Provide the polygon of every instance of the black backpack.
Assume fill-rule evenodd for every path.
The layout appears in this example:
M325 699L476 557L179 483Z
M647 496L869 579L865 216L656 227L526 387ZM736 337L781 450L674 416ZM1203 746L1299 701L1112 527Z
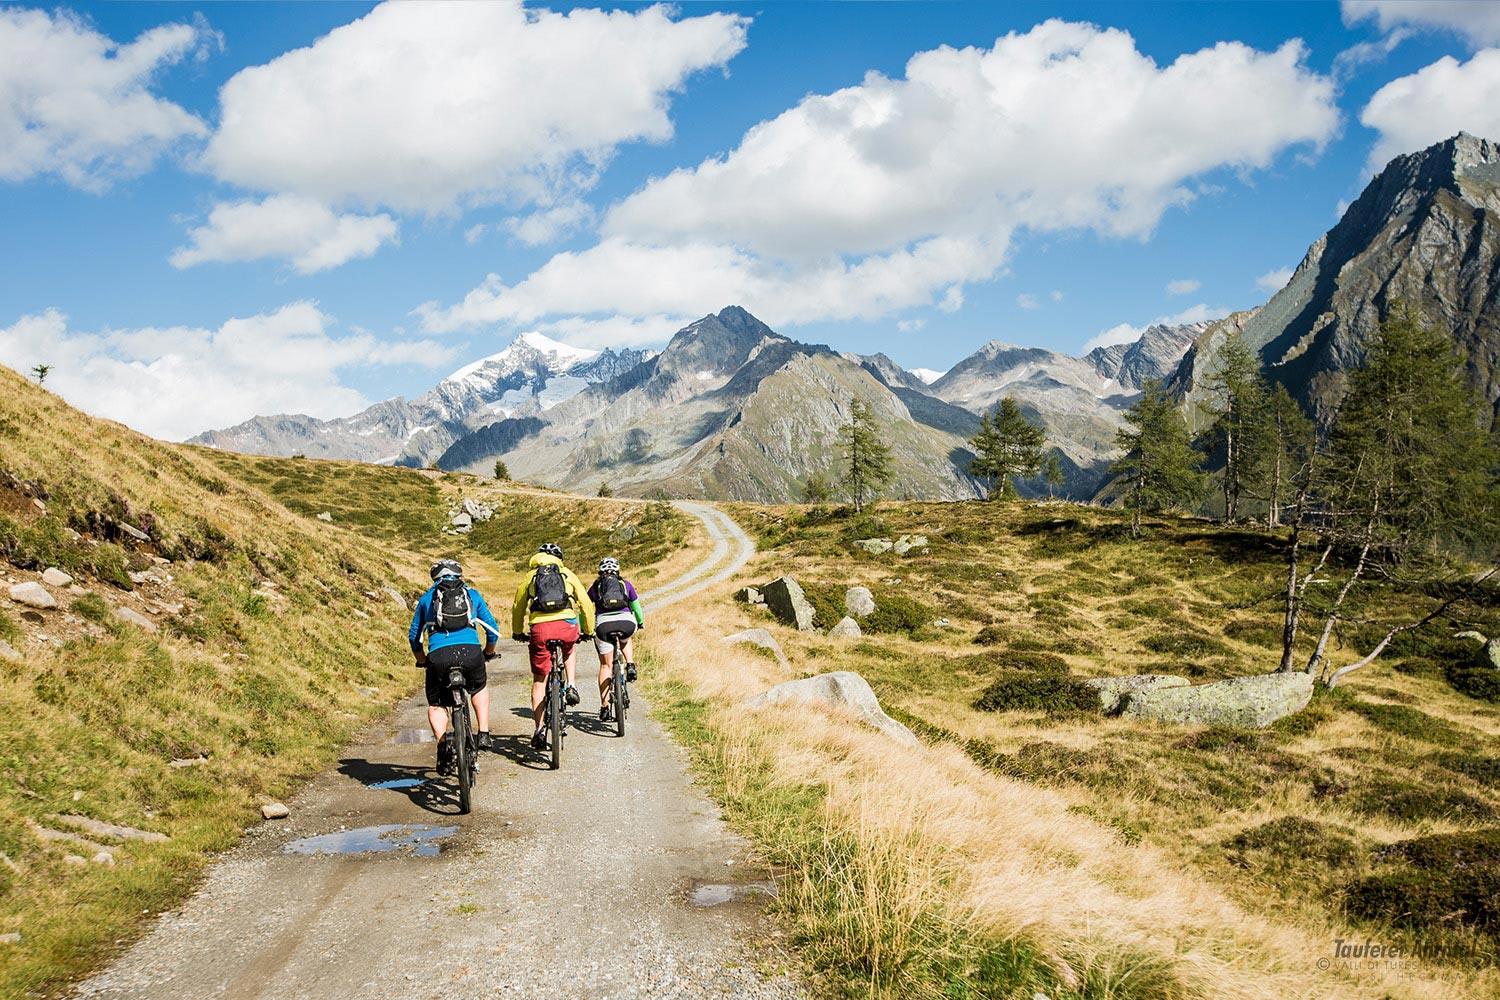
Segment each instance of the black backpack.
M472 627L474 622L473 611L467 586L461 579L449 577L439 581L436 586L432 603L434 631L449 633Z
M596 586L597 599L596 604L599 610L609 612L624 610L629 606L628 592L622 577L612 573L606 573L599 576Z
M554 563L543 563L537 567L533 580L530 610L537 613L554 613L567 609L570 604L569 594L560 566Z

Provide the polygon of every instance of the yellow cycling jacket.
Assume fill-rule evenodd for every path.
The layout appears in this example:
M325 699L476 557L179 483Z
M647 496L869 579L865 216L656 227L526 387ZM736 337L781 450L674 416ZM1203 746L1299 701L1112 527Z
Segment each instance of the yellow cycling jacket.
M518 634L528 632L527 619L530 615L530 625L573 618L579 619L582 633L591 635L594 630L594 614L592 604L582 583L557 557L542 552L531 556L530 569L517 590L512 609L512 632ZM549 562L560 567L569 596L570 608L549 613L531 613L529 606L531 600L536 568Z

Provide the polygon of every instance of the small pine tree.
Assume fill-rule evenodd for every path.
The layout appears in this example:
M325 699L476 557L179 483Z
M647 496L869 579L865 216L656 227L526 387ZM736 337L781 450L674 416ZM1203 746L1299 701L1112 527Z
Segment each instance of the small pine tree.
M1222 482L1225 521L1232 523L1237 519L1241 497L1251 489L1268 457L1266 414L1267 388L1259 360L1238 335L1231 335L1225 342L1218 362L1205 381L1205 387L1214 397L1214 421L1207 435L1212 448L1221 448L1224 459Z
M890 449L880 438L880 430L869 404L855 398L851 403L850 421L843 429L844 457L846 465L843 483L849 493L857 512L861 512L867 499L877 496L893 476Z
M1015 495L1014 480L1034 478L1041 473L1045 440L1043 430L1025 417L1014 399L1005 396L993 411L981 418L980 428L970 442L977 455L969 467L972 474L990 483L989 497Z
M596 496L603 498L611 497L615 494L609 483L606 481L599 484Z
M1126 453L1111 466L1111 472L1123 478L1124 505L1132 511L1131 536L1139 536L1141 513L1183 508L1196 509L1207 489L1207 477L1201 470L1202 456L1192 446L1184 420L1157 380L1146 385L1142 396L1124 416L1129 427L1118 432L1115 444Z
M802 488L802 498L805 503L814 504L823 504L829 502L832 497L832 488L827 478L822 473L815 473L808 476Z
M1049 499L1055 498L1056 490L1063 486L1066 480L1059 450L1054 449L1048 452L1042 464L1041 475L1048 488Z
M1297 473L1309 460L1315 444L1313 425L1300 406L1283 385L1278 384L1265 396L1262 425L1265 437L1258 480L1251 494L1266 501L1268 526L1274 528L1280 526L1283 512L1295 499Z
M503 460L497 459L494 466L494 477L496 480L507 481L511 480L507 465Z
M52 369L53 365L40 363L32 367L31 372L39 385L44 384L47 377Z

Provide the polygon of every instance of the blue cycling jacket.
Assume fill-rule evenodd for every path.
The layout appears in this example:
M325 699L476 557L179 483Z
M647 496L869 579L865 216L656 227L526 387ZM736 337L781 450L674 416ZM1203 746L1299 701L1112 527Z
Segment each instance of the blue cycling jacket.
M484 646L498 637L498 626L483 597L476 589L468 587L468 594L475 617L489 629L470 627L451 632L432 631L428 638L428 650L454 645L464 644ZM418 600L409 631L409 642L413 653L419 655L422 651L423 631L433 623L432 603L436 589L436 583Z

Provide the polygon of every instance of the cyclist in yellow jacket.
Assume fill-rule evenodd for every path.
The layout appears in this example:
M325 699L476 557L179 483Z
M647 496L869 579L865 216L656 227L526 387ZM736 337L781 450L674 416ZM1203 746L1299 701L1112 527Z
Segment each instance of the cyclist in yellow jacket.
M528 641L533 679L531 701L535 730L531 745L538 750L547 748L543 728L546 680L551 668L551 657L546 645L549 640L562 641L565 660L567 705L578 705L580 698L574 683L577 641L593 637L594 625L593 606L581 581L563 564L562 551L555 543L545 543L531 559L529 571L516 592L512 610L512 638L518 641Z

